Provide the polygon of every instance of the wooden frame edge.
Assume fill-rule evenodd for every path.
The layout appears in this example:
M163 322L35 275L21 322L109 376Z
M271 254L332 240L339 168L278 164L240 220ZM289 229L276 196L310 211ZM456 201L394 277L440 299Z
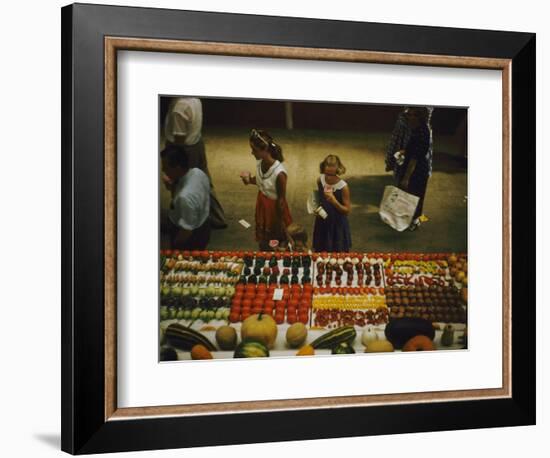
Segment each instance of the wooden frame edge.
M306 409L338 408L387 404L401 404L510 398L512 393L511 378L511 151L511 59L504 59L396 53L350 50L187 41L114 37L106 36L104 40L105 60L105 114L104 118L105 128L105 287L105 421L112 421L164 416L184 416ZM502 122L503 174L503 286L507 280L508 288L503 289L503 352L502 356L503 384L502 388L396 394L259 401L124 408L117 408L116 345L116 94L117 81L116 76L117 50L124 50L252 57L259 57L404 65L418 65L502 70L503 111Z

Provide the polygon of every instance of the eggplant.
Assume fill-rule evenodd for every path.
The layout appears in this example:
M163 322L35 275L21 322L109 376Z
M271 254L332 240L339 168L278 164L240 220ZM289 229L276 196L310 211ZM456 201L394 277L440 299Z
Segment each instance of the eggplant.
M402 348L405 343L412 338L419 335L423 335L433 340L435 336L435 331L431 321L420 318L415 318L405 317L403 318L393 319L386 325L385 332L386 339L391 342L394 348Z

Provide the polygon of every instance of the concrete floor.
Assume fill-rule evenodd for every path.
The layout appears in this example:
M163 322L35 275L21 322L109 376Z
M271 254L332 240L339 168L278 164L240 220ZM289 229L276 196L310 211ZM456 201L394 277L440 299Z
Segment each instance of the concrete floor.
M319 164L327 154L338 154L348 171L343 177L349 184L352 203L352 211L349 217L352 234L353 251L409 252L467 252L467 179L466 170L461 160L452 155L454 147L448 138L434 138L434 172L429 182L423 213L429 217L429 221L414 232L398 233L382 222L378 214L379 205L385 185L392 184L392 174L385 172L384 153L389 133L363 133L275 130L270 132L283 149L288 176L287 198L294 221L304 225L311 239L313 228L314 217L307 214L306 201L308 194L314 189L319 172ZM254 238L254 213L257 191L256 186L244 186L238 176L241 171L254 171L255 163L248 144L248 130L220 129L208 129L203 132L210 170L218 197L225 211L229 228L213 231L209 249L258 249ZM247 230L237 222L243 218L252 225Z

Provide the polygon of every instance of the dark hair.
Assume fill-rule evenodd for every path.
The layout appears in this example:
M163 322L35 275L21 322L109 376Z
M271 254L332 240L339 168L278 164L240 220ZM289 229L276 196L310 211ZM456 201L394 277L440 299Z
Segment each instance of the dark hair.
M275 143L270 135L266 131L257 129L252 129L251 133L249 138L251 143L256 147L262 149L267 149L271 156L282 163L284 159L281 146Z
M346 170L345 166L343 164L340 159L337 155L328 155L320 164L320 173L325 173L324 170L327 165L333 165L337 166L336 175L341 175L345 174Z
M182 145L170 144L161 151L161 158L166 160L170 167L180 167L186 169L188 168L188 164L189 162L187 153L185 149Z

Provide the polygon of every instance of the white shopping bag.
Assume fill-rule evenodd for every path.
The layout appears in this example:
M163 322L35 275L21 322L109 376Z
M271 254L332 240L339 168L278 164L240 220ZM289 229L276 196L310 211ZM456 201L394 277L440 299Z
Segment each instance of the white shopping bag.
M382 221L399 232L403 231L409 227L411 223L419 201L419 197L410 194L394 186L386 186L384 190L379 212Z

